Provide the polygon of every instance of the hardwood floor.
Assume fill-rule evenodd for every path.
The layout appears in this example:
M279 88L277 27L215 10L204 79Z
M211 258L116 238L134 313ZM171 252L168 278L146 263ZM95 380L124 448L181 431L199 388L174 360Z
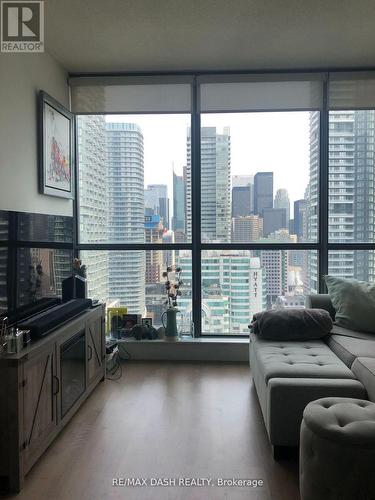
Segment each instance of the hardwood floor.
M205 363L129 362L124 364L122 378L117 381L107 381L99 386L27 476L23 491L16 498L22 500L105 500L109 499L216 500L226 499L277 500L298 500L298 469L296 461L275 462L272 457L255 391L246 364ZM212 478L214 486L194 487L112 487L112 479L117 478ZM248 487L216 487L217 478L263 479L265 486L255 489Z

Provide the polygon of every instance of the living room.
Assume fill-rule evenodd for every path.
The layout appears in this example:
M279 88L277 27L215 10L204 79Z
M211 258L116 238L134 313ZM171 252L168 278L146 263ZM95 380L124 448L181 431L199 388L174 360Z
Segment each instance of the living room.
M375 156L375 3L368 1L263 1L98 0L1 1L0 117L0 496L24 499L259 499L264 500L375 499L375 482L371 468L375 454Z

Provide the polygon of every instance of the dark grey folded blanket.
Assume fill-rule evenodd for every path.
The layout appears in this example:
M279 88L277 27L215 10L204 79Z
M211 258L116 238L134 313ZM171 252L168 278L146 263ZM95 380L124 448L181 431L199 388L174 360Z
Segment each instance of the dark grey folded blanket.
M288 308L284 309L263 311L254 315L250 328L252 332L262 339L277 340L297 340L318 339L324 337L331 331L333 324L332 320L329 314L326 310L320 309Z

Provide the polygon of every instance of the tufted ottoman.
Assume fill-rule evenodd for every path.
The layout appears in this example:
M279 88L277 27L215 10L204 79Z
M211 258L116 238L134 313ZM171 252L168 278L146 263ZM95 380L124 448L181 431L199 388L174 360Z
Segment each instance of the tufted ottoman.
M305 409L301 428L300 451L300 491L302 500L375 500L375 404L366 400L333 397L319 399L308 404Z

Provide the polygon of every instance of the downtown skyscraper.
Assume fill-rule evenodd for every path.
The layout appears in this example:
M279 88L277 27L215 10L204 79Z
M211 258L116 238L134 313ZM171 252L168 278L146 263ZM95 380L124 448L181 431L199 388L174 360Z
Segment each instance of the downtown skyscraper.
M250 175L233 175L232 178L232 217L247 216L253 212L253 208L254 176Z
M274 201L274 208L279 209L283 209L285 210L286 220L286 228L289 228L290 216L290 202L288 192L286 189L282 188L277 190Z
M163 222L163 226L167 229L169 229L169 205L168 190L167 185L163 184L149 184L144 192L145 200L145 207L146 215L160 215Z
M185 220L186 216L185 212L186 208L186 197L185 180L183 175L179 177L173 170L173 207L172 228L175 238L175 242L186 242L185 224Z
M106 128L105 118L101 115L83 115L78 117L79 125L78 132L80 203L80 232L82 243L108 243L108 162ZM108 275L108 251L91 251L82 253L82 261L86 265L89 291L89 296L105 301L108 297L109 280Z
M374 178L375 112L371 110L357 110L355 111L334 111L330 113L329 172L329 239L331 243L374 242ZM374 281L374 252L337 250L330 252L329 267L329 272L336 275L349 278L354 277L361 280Z
M109 242L144 243L145 239L144 222L144 151L143 136L139 126L131 123L107 123L108 183L109 216L108 233ZM143 314L145 307L145 252L140 250L116 251L109 252L109 300L116 300L122 305L127 307L129 313Z
M202 240L206 241L229 242L231 237L231 192L230 188L231 180L231 163L230 159L231 147L231 140L229 127L224 127L223 132L218 134L216 127L202 127L201 133L201 222ZM191 183L191 132L188 128L187 141L187 172L186 191L190 193ZM191 214L188 203L186 207L187 229L187 236L191 235Z
M263 208L273 208L273 172L257 172L254 177L254 213L258 215L263 216Z
M329 124L329 220L328 234L330 243L374 242L374 191L375 173L374 169L375 125L375 112L372 110L330 111ZM306 227L308 240L316 240L318 228L319 138L319 119L317 113L311 113L310 120L310 178L306 193ZM329 273L346 278L355 278L367 281L374 281L374 251L342 249L329 252ZM317 284L313 286L318 269L316 257L311 254L306 270L310 276L310 291L317 291Z

